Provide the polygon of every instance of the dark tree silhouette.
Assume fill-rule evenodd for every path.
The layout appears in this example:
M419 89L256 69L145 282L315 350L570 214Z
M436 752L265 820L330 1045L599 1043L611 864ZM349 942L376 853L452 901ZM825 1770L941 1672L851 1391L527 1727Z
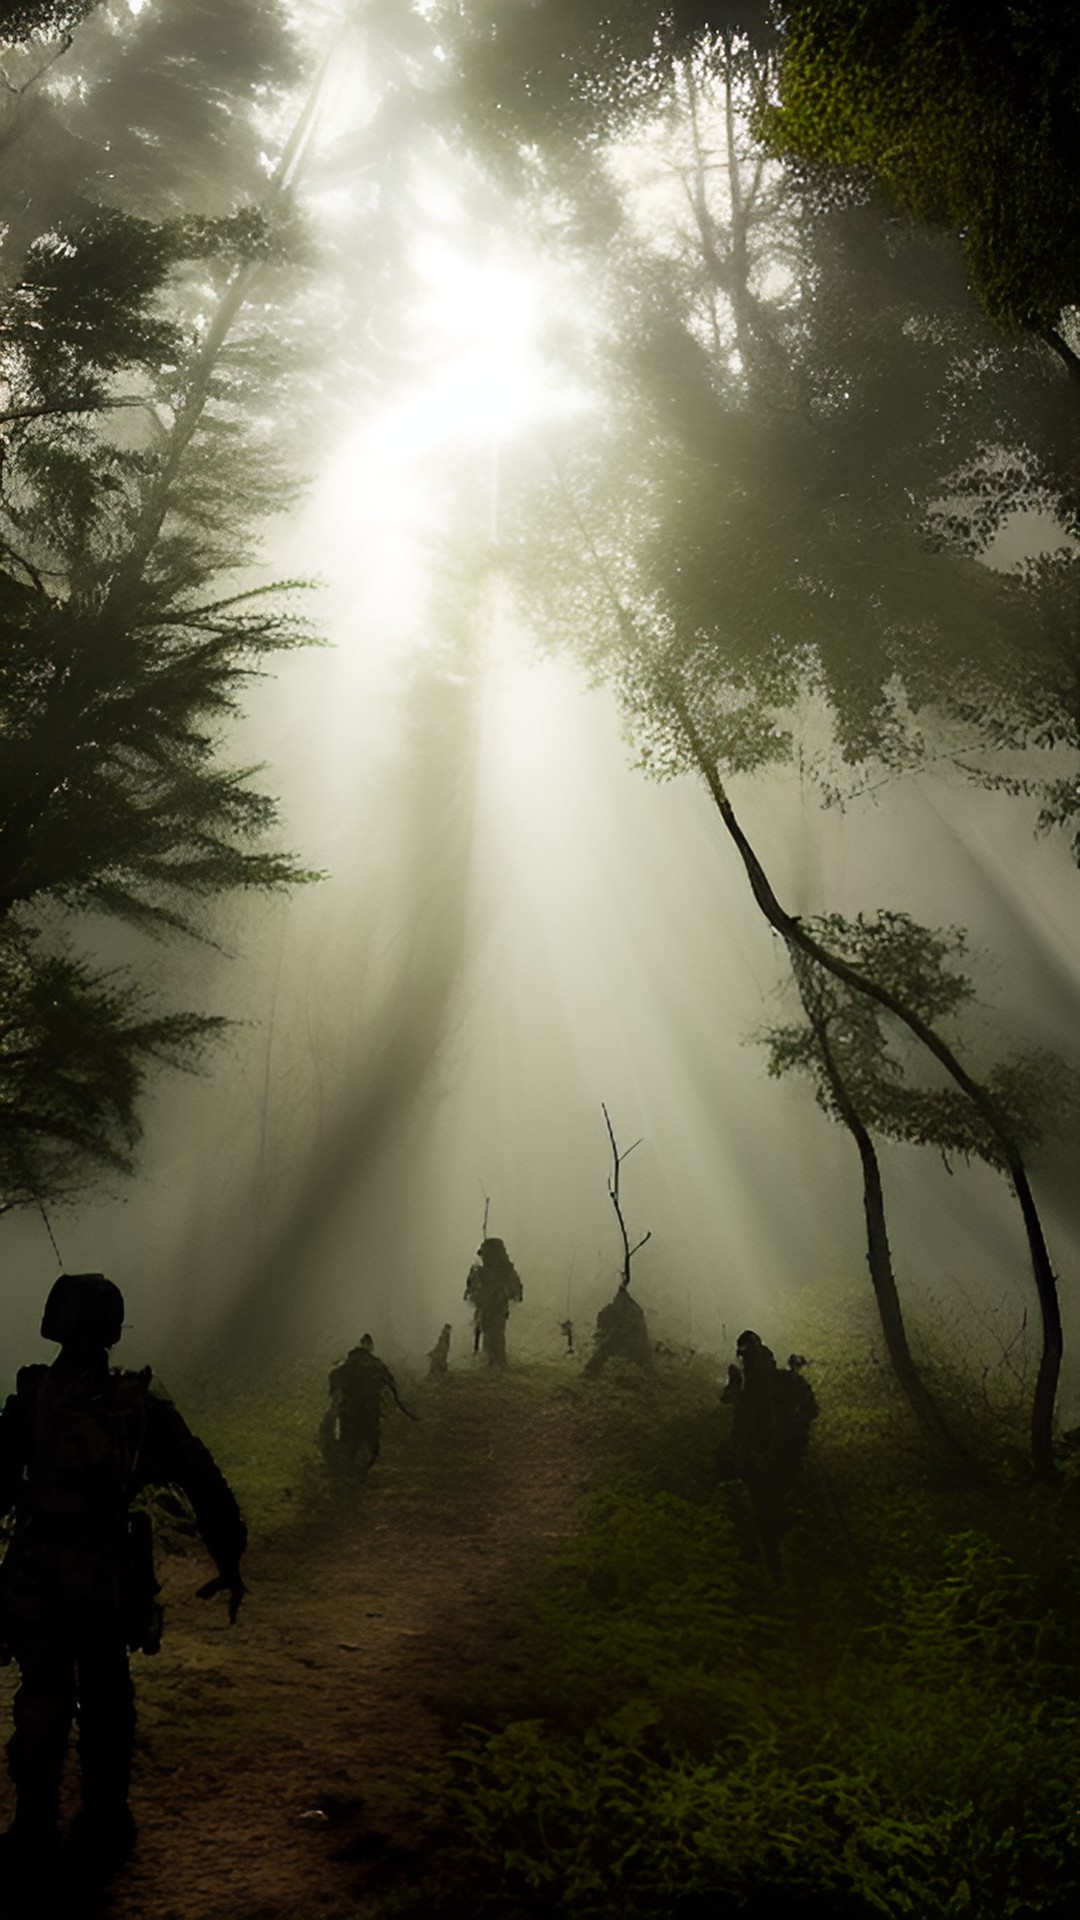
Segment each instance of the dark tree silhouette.
M259 517L290 499L295 479L248 423L281 362L265 349L266 317L293 282L288 191L311 124L311 98L259 203L230 215L178 214L162 220L91 205L32 240L9 298L0 355L9 398L0 522L0 944L0 1118L4 1123L3 1204L66 1193L106 1168L126 1172L138 1132L137 1097L148 1069L163 1060L188 1065L223 1023L213 1015L160 1009L135 968L97 968L74 947L87 912L154 934L208 934L214 901L238 888L277 889L309 877L295 859L269 845L277 809L246 769L223 761L223 730L268 658L310 636L280 592L250 586Z

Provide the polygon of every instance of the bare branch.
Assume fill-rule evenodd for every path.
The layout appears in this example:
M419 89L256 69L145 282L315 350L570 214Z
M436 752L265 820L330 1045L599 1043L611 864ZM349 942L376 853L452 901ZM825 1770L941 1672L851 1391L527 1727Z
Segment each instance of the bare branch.
M622 1286L628 1287L630 1283L632 1257L651 1237L651 1229L632 1248L621 1205L619 1186L621 1165L635 1147L643 1143L640 1138L630 1147L620 1154L610 1116L605 1103L601 1102L601 1108L604 1118L612 1151L613 1169L608 1181L608 1192L616 1214L623 1245Z

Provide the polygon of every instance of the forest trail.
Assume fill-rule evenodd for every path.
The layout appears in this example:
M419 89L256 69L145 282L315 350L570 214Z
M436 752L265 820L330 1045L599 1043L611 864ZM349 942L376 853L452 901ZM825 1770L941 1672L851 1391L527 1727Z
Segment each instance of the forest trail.
M383 1456L338 1525L303 1525L253 1538L244 1567L250 1590L235 1628L228 1627L221 1600L201 1604L192 1594L207 1570L192 1557L166 1557L159 1569L166 1605L166 1634L158 1656L134 1658L139 1725L132 1803L139 1827L138 1850L99 1910L109 1920L351 1920L365 1891L407 1857L412 1843L402 1785L438 1762L448 1741L435 1707L499 1633L502 1596L572 1533L581 1465L570 1392L538 1392L507 1374L458 1374L422 1397L423 1424L413 1428L390 1408L383 1421Z

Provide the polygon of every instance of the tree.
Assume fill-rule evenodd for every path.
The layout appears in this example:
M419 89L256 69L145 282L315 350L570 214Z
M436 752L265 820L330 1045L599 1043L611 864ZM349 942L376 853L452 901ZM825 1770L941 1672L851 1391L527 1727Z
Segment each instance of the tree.
M1061 313L1080 302L1080 195L1075 159L1080 131L1080 8L1036 0L1020 7L995 0L977 10L925 0L790 0L782 9L784 23L775 99L760 115L760 128L771 149L814 173L831 167L879 183L908 214L950 229L960 239L975 291L994 320L1040 334L1064 358L1074 376L1080 375L1080 361Z
M879 225L850 246L852 228L833 213L810 223L775 194L774 177L739 125L757 79L749 51L730 40L672 75L666 113L650 124L648 154L673 177L668 226L643 232L625 185L605 252L610 304L585 361L600 402L523 490L516 574L546 634L569 642L618 692L643 765L660 775L691 770L704 779L762 912L792 955L891 1015L950 1078L971 1127L982 1131L1014 1190L1023 1218L1043 1320L1043 1353L1031 1416L1035 1471L1052 1476L1053 1407L1062 1346L1056 1283L1019 1138L996 1090L971 1070L910 993L902 971L884 981L818 936L781 904L730 800L728 776L757 771L790 754L803 713L816 714L816 739L851 767L872 760L897 769L920 761L929 727L977 725L976 707L1012 717L1015 739L1027 738L1024 704L1046 694L1048 659L1068 656L1056 607L1024 580L995 575L975 563L981 516L998 514L1051 459L1001 460L1001 444L1025 447L1023 395L1043 377L1033 358L1018 363L1007 389L984 401L976 370L980 329L955 295L942 313L937 278L913 307L897 290L894 238Z
M210 1015L159 1012L125 969L103 970L62 949L50 951L42 940L9 917L0 931L0 1210L74 1197L90 1179L130 1174L139 1131L138 1106L148 1072L160 1066L187 1069L195 1064L203 1047L226 1023Z
M252 401L281 368L281 353L266 342L267 320L296 277L288 187L312 117L310 100L259 207L154 220L110 207L86 208L30 243L5 330L7 455L0 511L0 941L0 1105L6 1202L72 1192L81 1177L130 1167L140 1087L152 1063L190 1064L223 1023L212 1015L161 1011L132 968L103 968L73 950L71 937L87 913L125 921L143 932L206 935L212 902L237 888L280 888L309 877L293 857L265 844L276 820L276 803L253 784L254 770L222 763L222 732L266 658L310 636L280 595L250 584L257 518L291 498L296 482L270 444L281 417L251 426Z
M973 1103L947 1081L926 1082L926 1059L913 1058L892 1013L792 947L793 972L804 1015L801 1024L775 1024L762 1032L772 1075L801 1072L811 1077L819 1107L850 1132L861 1160L868 1263L885 1343L897 1378L926 1430L959 1457L961 1449L918 1372L907 1341L888 1236L882 1176L872 1135L934 1149L945 1157L978 1158L998 1171L1008 1171L999 1137ZM802 923L830 952L853 962L866 977L900 988L904 1003L924 1021L952 1025L974 996L973 983L956 969L966 954L966 939L957 929L941 935L919 926L904 914L879 912L873 920L847 921L835 914ZM1075 1104L1075 1081L1057 1057L1029 1047L989 1067L983 1076L1013 1141L1027 1151L1060 1125Z
M9 288L19 276L28 248L57 224L75 226L103 204L157 222L188 216L223 218L259 201L267 186L263 157L268 125L288 115L291 94L304 77L304 59L278 0L234 0L226 11L209 0L186 0L181 7L152 0L135 16L122 0L96 6L78 31L43 49L26 48L9 62L9 86L0 92L0 214L6 226L1 280Z

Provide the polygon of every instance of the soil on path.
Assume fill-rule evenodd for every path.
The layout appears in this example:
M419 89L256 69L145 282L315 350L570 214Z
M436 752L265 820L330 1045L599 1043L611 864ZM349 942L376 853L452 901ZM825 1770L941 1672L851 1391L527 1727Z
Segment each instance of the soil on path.
M251 1586L235 1630L228 1627L220 1600L202 1605L191 1594L206 1570L189 1558L163 1566L168 1633L159 1656L135 1659L140 1731L132 1799L140 1834L137 1852L100 1911L114 1920L352 1920L360 1900L407 1858L416 1838L404 1788L438 1763L450 1737L435 1708L500 1638L507 1593L572 1532L579 1465L570 1395L516 1391L513 1373L451 1377L445 1388L425 1395L423 1428L411 1428L392 1413L384 1423L384 1456L336 1525L292 1529L253 1540L244 1569Z

